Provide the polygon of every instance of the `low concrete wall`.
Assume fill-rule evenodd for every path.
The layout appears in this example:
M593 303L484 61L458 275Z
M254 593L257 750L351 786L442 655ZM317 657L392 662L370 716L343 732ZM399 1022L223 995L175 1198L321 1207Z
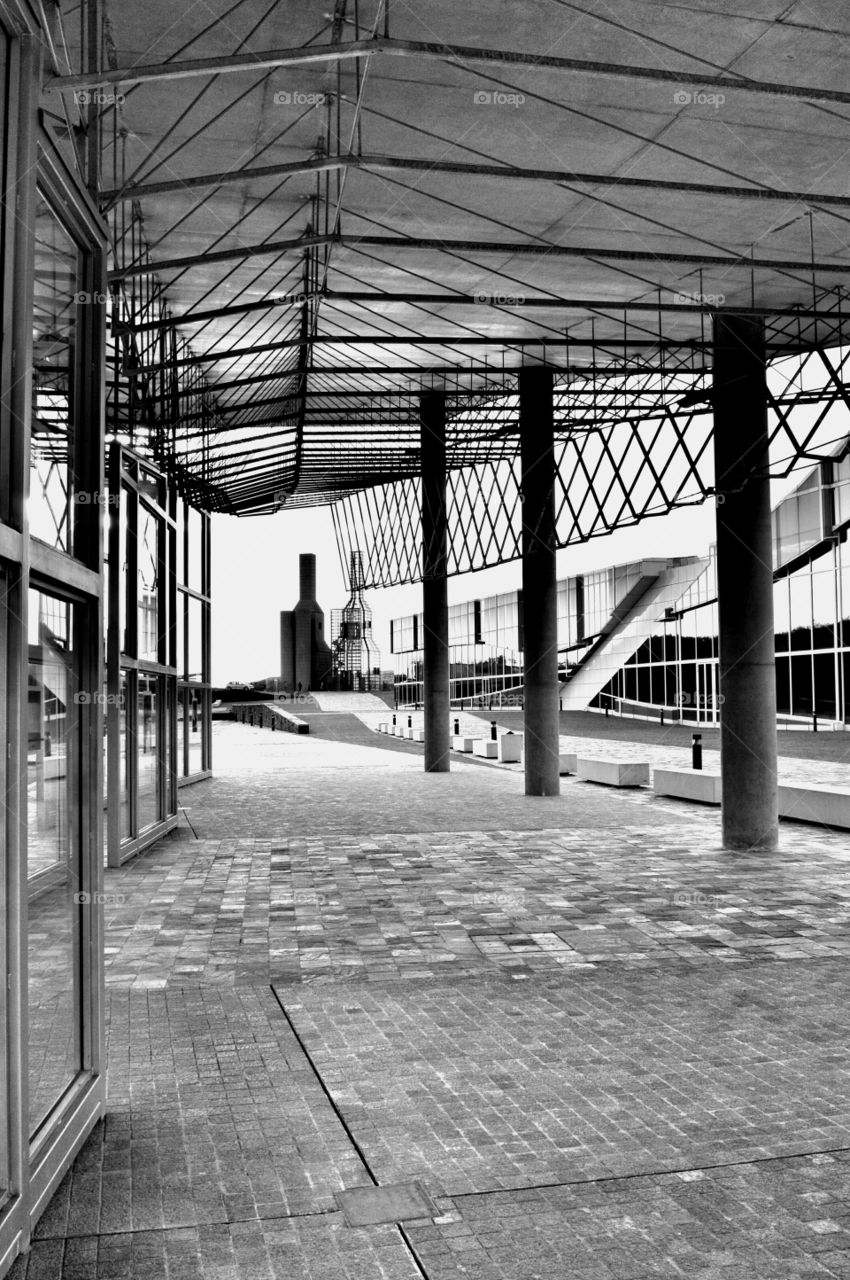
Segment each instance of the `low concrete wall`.
M655 768L653 772L653 787L656 795L685 799L703 803L719 805L721 801L721 775L699 770L675 770Z
M590 759L580 758L577 761L577 775L579 779L620 788L648 785L650 780L649 764L641 762Z
M792 819L850 830L850 791L808 786L799 786L780 784L778 788L779 817Z
M283 710L279 706L266 703L255 704L233 704L233 711L236 719L240 723L300 734L309 734L309 723Z

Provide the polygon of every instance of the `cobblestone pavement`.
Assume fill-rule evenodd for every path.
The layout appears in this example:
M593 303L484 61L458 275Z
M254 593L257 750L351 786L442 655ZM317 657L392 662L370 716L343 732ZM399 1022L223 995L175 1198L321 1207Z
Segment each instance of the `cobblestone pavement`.
M381 746L280 734L225 723L215 727L216 779L181 791L187 822L154 850L107 876L108 1111L39 1223L33 1248L13 1269L14 1280L209 1280L423 1280L643 1280L649 1276L719 1278L850 1277L850 1067L846 1047L850 1033L850 838L817 828L785 823L779 855L742 857L719 850L717 812L569 782L558 799L528 799L517 773L459 762L449 776L424 777L418 756ZM354 1225L342 1190L379 1187L372 1225ZM401 1207L414 1183L432 1207L424 1217Z

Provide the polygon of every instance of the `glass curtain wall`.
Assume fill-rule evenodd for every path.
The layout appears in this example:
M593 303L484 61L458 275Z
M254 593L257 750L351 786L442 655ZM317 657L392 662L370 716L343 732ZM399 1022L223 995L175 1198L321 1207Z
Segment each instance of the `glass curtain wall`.
M209 515L196 509L181 498L176 499L177 555L176 589L177 683L176 750L178 786L210 776L212 767L211 747L210 599L211 532Z
M0 826L0 1257L8 1261L28 1243L31 1229L104 1109L102 925L103 921L102 812L103 666L99 637L102 632L103 392L105 229L85 190L42 126L39 111L40 62L33 8L4 5L0 21L0 166L7 198L0 213L0 283L4 321L0 335L0 779L5 800Z
M116 867L161 836L177 822L175 732L177 666L174 591L173 586L177 549L176 523L164 477L145 460L115 442L110 448L107 656L107 862Z

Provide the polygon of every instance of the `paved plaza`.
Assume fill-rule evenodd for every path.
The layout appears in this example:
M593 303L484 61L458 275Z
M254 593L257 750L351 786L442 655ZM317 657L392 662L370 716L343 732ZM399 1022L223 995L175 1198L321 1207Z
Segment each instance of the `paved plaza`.
M422 775L421 748L382 740L342 706L304 737L226 723L215 726L216 778L181 791L181 827L151 851L107 877L108 1109L40 1223L31 1253L12 1268L16 1280L379 1280L617 1280L685 1276L713 1280L850 1277L850 1062L850 833L783 822L780 853L745 857L720 851L718 811L563 779L559 798L526 798L518 771L458 759L449 775ZM836 734L831 769L843 769Z

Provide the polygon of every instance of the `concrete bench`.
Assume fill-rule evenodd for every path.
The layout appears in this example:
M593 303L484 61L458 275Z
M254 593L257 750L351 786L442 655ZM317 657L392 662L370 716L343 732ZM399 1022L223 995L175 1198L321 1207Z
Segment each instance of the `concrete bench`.
M413 741L420 743L424 743L425 739L425 733L424 729L413 729Z
M577 775L579 779L613 787L624 788L648 785L650 780L649 763L639 762L607 760L594 760L579 758L577 762Z
M559 757L559 772L561 776L573 774L577 773L577 755L573 753L561 753Z
M498 759L498 744L495 740L482 738L473 740L473 753L475 756L487 759Z
M823 787L780 784L778 788L778 808L780 817L846 829L850 829L850 791Z
M498 744L499 748L498 759L504 763L517 763L521 762L522 744L523 740L521 734L505 733L500 736Z
M453 750L465 753L472 753L474 739L461 735L452 735L451 741Z
M387 723L379 723L377 726L377 732L385 734L387 733Z
M677 770L656 768L653 772L653 786L656 795L676 798L717 805L721 804L721 779L719 774L697 770Z
M404 732L404 737L409 740L413 740L415 730L411 727L405 727Z

